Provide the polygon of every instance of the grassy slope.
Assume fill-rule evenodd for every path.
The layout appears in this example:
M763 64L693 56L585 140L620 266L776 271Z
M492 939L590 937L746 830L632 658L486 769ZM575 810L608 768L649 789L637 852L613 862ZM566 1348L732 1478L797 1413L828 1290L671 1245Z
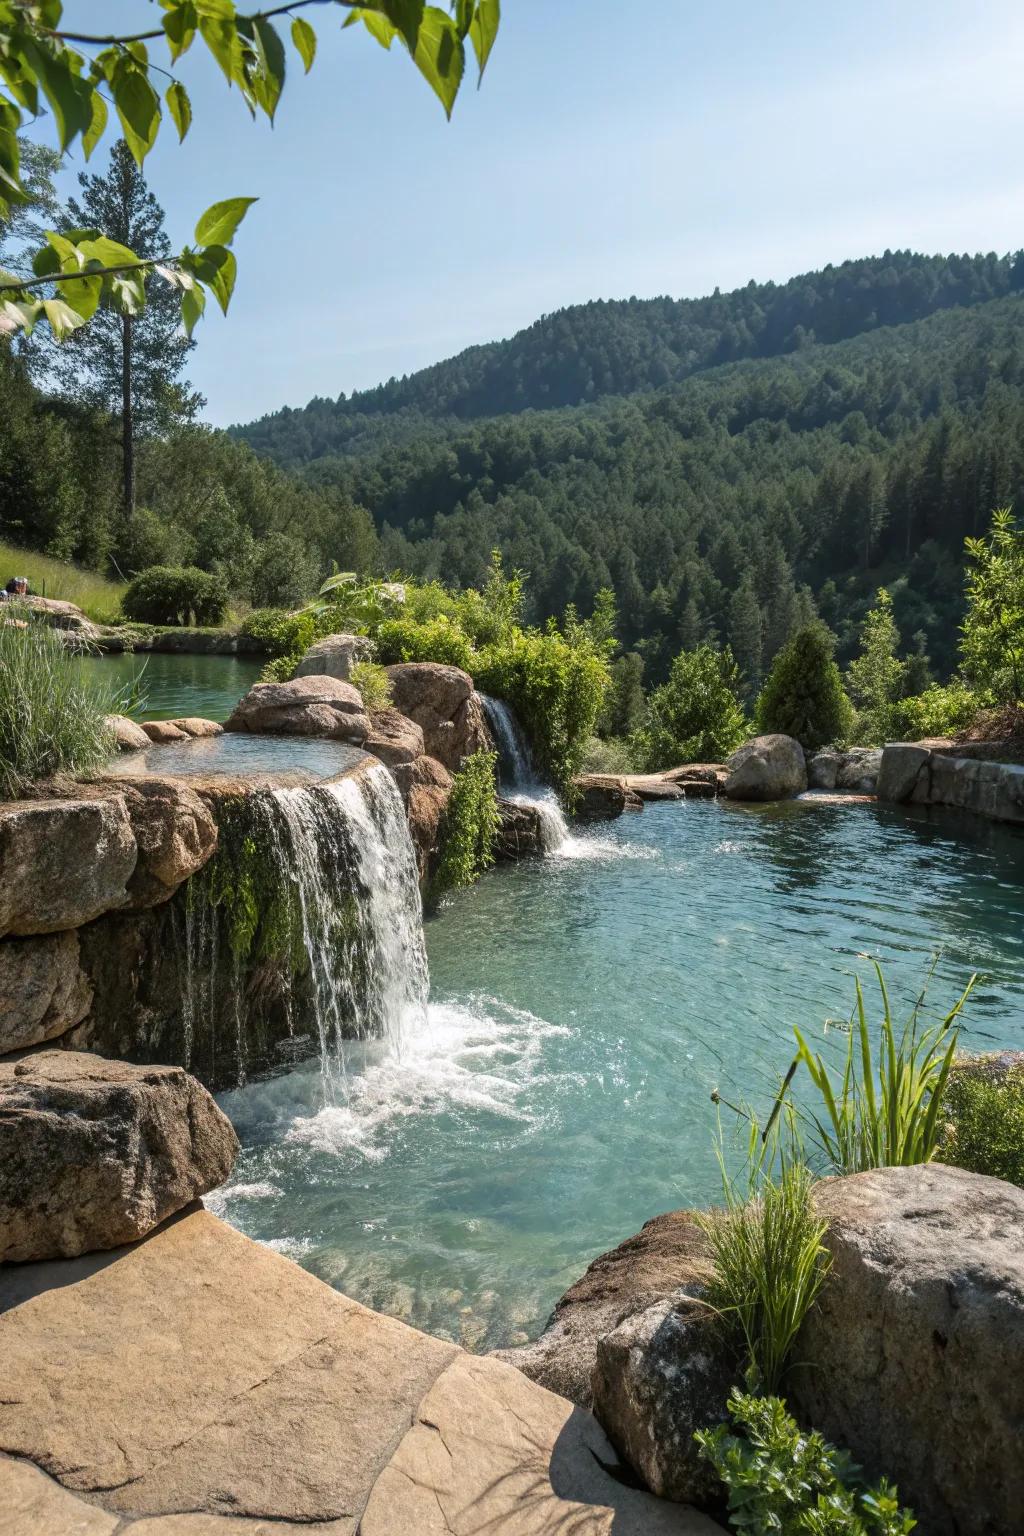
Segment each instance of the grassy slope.
M0 541L0 587L12 576L27 576L32 592L38 595L72 602L80 606L91 620L102 623L116 623L120 616L120 603L125 587L90 571Z

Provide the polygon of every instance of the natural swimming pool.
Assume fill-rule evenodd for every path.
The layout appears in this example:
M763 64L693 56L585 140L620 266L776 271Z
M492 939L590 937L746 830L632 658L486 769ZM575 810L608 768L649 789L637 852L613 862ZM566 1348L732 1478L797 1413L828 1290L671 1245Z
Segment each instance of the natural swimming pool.
M183 716L199 716L221 722L227 718L242 695L258 680L264 664L262 658L249 656L176 654L156 652L137 652L84 658L81 664L90 682L101 688L114 690L129 686L139 675L146 705L138 712L141 719L164 719Z
M826 1020L849 1016L853 972L870 979L865 953L878 956L901 1003L915 997L934 951L942 950L931 999L948 1006L974 970L984 974L965 1015L965 1049L1024 1044L1024 832L977 821L879 807L798 801L759 807L705 801L658 805L572 840L559 856L493 871L426 925L433 991L428 1021L394 1056L379 1044L349 1047L347 1083L336 1104L322 1109L317 1062L222 1096L244 1145L233 1179L210 1202L242 1230L289 1253L347 1294L474 1348L487 1348L539 1331L554 1300L594 1256L662 1209L712 1201L718 1192L710 1092L767 1103L792 1054L793 1024L821 1040Z

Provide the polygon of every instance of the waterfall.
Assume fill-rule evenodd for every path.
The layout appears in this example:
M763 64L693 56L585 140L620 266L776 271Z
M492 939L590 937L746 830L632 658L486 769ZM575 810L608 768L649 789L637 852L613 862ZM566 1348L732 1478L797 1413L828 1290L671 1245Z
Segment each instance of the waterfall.
M538 817L541 844L545 855L562 847L570 837L562 809L553 791L541 782L535 771L526 739L516 716L505 701L481 694L480 698L493 737L498 748L500 783L507 799L534 809Z
M276 1038L293 1033L293 1017L306 1021L318 1044L325 1103L333 1102L345 1072L344 1041L382 1037L397 1055L405 1038L425 1020L429 984L416 862L402 800L392 777L381 764L373 764L336 782L257 791L244 798L243 821L216 857L230 861L194 889L185 907L182 1018L184 1052L191 1058L200 1039L212 1063L234 1052L234 1076L240 1085L266 1046L268 1008L277 1010ZM235 898L248 885L248 904Z

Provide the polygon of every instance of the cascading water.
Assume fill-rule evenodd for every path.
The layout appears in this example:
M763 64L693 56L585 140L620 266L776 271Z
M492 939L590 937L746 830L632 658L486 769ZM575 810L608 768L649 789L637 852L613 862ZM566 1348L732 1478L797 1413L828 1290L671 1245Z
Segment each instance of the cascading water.
M538 816L542 847L546 855L559 849L569 841L569 833L563 812L553 791L541 782L534 769L528 745L518 720L505 701L481 694L480 698L490 728L498 749L501 786L507 798L515 803L530 806Z

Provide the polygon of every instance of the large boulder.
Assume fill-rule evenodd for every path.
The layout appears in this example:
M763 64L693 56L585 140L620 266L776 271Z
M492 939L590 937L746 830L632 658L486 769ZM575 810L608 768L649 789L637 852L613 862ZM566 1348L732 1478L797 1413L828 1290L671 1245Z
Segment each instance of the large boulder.
M170 898L181 884L204 865L216 850L218 835L217 825L206 804L193 789L176 778L138 777L124 783L123 796L138 849L138 862L128 885L129 907L136 910L160 904Z
M225 731L320 736L361 746L371 731L370 721L358 690L352 684L327 676L304 676L282 683L257 683L241 699L225 725Z
M373 643L365 636L346 634L332 634L321 639L308 649L296 667L295 677L329 676L348 683L354 667L358 662L369 659L373 653Z
M717 1475L700 1456L693 1435L698 1428L714 1427L725 1419L728 1395L737 1378L735 1355L724 1336L719 1317L701 1300L699 1285L688 1294L678 1293L631 1317L598 1341L593 1384L594 1413L621 1456L656 1495L683 1503L707 1504L721 1491Z
M881 762L876 785L876 791L880 801L902 802L910 799L921 772L931 757L930 749L915 744L898 743L886 745L882 751Z
M728 760L729 775L723 790L725 797L738 800L767 801L787 798L807 789L807 769L803 749L794 738L779 733L757 737L741 746Z
M23 936L55 932L80 926L105 912L125 907L129 900L127 886L136 868L138 849L123 796L16 802L0 807L0 937L11 934Z
M402 794L406 807L410 832L417 854L418 865L421 878L427 876L431 859L437 850L441 825L453 785L452 776L442 763L425 754L413 762L396 764L390 770Z
M188 733L181 729L175 724L169 721L160 720L142 722L141 729L150 744L156 745L173 744L183 742L189 739Z
M491 741L481 703L474 691L472 678L459 668L432 662L396 664L387 668L395 709L421 726L426 753L440 762L452 772L457 771L465 757L479 750L491 748Z
M106 724L113 732L118 750L124 752L146 750L152 743L150 737L137 723L122 715L111 715L106 717Z
M34 611L39 619L56 629L74 634L86 641L94 641L99 638L101 631L99 627L87 618L82 609L72 602L35 596L29 596L21 600Z
M224 726L219 723L204 717L181 717L167 722L188 737L194 739L206 739L223 734Z
M860 747L850 749L842 754L836 778L836 788L840 790L856 791L864 793L874 793L882 762L882 749Z
M79 1023L88 1014L94 991L80 964L80 951L77 931L73 931L43 936L0 940L0 1054L23 1049L57 1037Z
M819 790L832 791L836 789L838 775L843 762L843 754L832 748L826 748L818 751L807 760L808 788Z
M544 1332L537 1340L521 1347L495 1352L534 1380L585 1408L593 1406L592 1382L599 1339L614 1331L621 1323L682 1290L689 1291L702 1284L707 1272L706 1243L690 1211L678 1210L648 1220L641 1231L593 1261L583 1276L560 1297Z
M370 732L362 744L365 751L373 754L390 767L412 763L425 754L424 734L419 725L392 707L373 711L370 715Z
M0 1262L70 1257L98 1249L108 1249L143 1236L164 1219L222 1182L230 1172L239 1148L234 1131L207 1091L179 1067L139 1067L73 1051L45 1050L14 1062L0 1062Z
M514 862L526 857L543 855L546 849L542 815L536 803L522 802L500 799L498 804L499 821L493 856L498 860L505 862Z
M997 1180L936 1164L873 1171L821 1184L815 1200L827 1221L832 1268L820 1299L797 1339L794 1358L806 1363L793 1378L789 1397L804 1420L845 1445L871 1475L889 1474L930 1536L1009 1536L1020 1531L1024 1500L1024 1456L1020 1453L1024 1414L1024 1191Z
M629 790L623 777L613 775L586 774L575 777L572 782L573 800L573 812L578 820L588 821L618 818L626 808L630 794L639 801L639 797Z

